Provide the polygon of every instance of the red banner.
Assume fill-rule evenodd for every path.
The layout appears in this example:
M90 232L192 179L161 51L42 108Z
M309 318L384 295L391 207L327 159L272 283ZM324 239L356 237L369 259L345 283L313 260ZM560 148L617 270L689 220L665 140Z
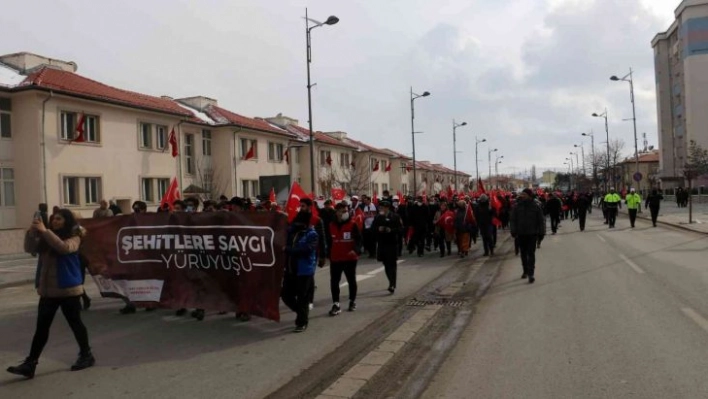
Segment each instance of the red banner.
M88 230L81 251L89 261L89 269L103 296L127 298L138 305L153 305L157 303L164 308L198 308L210 310L242 312L279 321L279 299L284 267L284 249L286 238L286 217L278 213L247 213L216 212L195 214L185 213L153 213L82 220L81 225Z

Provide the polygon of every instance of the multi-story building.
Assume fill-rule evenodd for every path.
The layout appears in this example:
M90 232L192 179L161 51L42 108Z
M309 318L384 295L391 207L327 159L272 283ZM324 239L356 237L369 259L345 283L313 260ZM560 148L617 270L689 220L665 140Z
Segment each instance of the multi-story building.
M690 142L694 141L704 148L708 148L708 114L705 110L708 99L708 43L708 0L683 0L675 10L675 21L666 32L657 34L652 41L655 57L655 64L660 165L659 176L663 187L668 188L683 184L682 170L687 158Z

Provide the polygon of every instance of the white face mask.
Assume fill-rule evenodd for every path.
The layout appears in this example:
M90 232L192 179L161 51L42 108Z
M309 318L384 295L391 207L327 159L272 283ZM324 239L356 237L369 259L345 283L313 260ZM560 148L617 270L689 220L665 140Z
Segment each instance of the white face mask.
M382 210L382 211L379 212L379 214L383 216L386 215L386 212Z
M351 215L347 212L346 212L341 215L341 219L342 221L346 221L349 220L350 216Z

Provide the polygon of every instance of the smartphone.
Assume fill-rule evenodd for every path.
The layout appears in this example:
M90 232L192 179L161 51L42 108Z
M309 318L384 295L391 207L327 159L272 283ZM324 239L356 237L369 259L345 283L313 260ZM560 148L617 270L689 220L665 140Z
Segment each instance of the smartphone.
M37 211L34 213L33 220L38 219L42 220L42 213L39 211Z

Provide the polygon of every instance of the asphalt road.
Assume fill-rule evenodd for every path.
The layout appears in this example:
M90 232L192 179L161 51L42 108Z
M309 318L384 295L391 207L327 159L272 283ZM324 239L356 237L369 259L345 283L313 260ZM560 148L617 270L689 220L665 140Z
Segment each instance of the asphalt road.
M563 222L559 234L547 237L537 255L537 283L531 286L521 279L520 259L512 255L507 258L497 279L477 308L477 312L443 366L438 371L423 397L428 398L702 398L708 397L708 290L708 242L706 236L662 227L652 228L649 222L638 220L636 229L630 229L627 217L622 215L614 230L608 230L600 219L601 213L595 211L585 232L579 232L577 223Z
M396 294L392 296L385 291L388 285L381 265L365 258L358 269L359 281L358 311L331 318L327 315L331 305L328 269L320 270L316 275L318 290L308 332L301 334L292 334L295 315L281 306L282 321L278 323L256 318L246 323L235 320L232 315L222 316L210 312L202 323L188 317L176 317L172 311L162 310L151 313L141 311L132 315L119 315L118 310L123 304L117 300L96 298L91 309L84 313L97 363L97 367L79 372L67 371L79 351L62 315L58 314L34 381L24 381L4 372L4 368L20 361L26 356L34 330L37 296L30 285L0 289L0 338L0 398L97 398L151 397L156 398L261 398L289 381L371 323L402 303L406 298L449 269L458 258L449 257L442 261L434 253L423 258L407 257L399 266L399 281ZM342 290L343 306L346 306L348 291L345 286ZM90 282L89 294L95 298L98 292Z

